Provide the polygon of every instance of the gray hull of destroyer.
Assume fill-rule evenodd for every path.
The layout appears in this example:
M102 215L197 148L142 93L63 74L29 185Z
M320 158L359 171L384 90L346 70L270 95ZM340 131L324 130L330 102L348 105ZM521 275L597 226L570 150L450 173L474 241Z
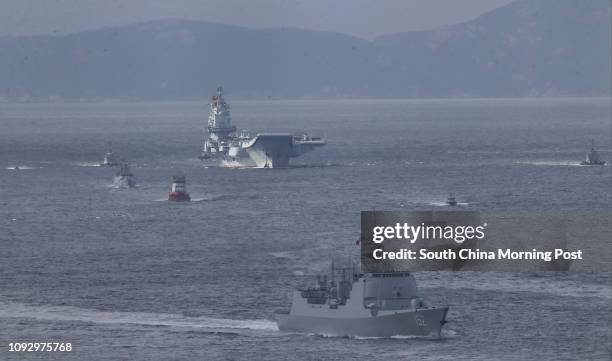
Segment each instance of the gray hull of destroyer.
M294 292L290 314L277 314L280 331L291 332L298 332L342 336L382 337L401 336L440 336L442 327L446 322L448 307L428 307L417 294L416 282L413 276L406 272L357 275L345 275L339 283L332 282L336 287L329 287L330 283L326 281L318 283L325 288L314 288ZM333 295L337 290L339 298L330 297L330 289ZM334 300L341 300L336 304Z
M295 332L342 336L379 337L389 337L402 335L419 336L439 336L449 307L433 308L404 311L383 315L349 318L318 317L283 314L278 314L278 325L280 330L284 332Z

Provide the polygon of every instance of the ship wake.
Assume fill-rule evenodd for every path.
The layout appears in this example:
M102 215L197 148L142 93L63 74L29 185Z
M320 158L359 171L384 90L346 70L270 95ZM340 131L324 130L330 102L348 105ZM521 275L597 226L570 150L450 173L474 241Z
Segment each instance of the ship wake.
M192 331L196 330L221 333L225 332L254 331L260 331L277 332L278 328L275 322L263 319L257 320L246 320L203 317L191 317L178 314L134 312L123 312L103 311L66 306L34 305L11 302L0 302L0 319L16 318L21 319L30 319L46 321L69 322L80 322L109 325L133 325L147 327L167 327L178 330Z
M32 170L36 168L24 165L18 165L16 166L12 166L6 167L6 170Z
M254 168L255 166L253 165L245 164L238 161L232 160L222 160L220 163L220 167L225 168L235 169Z
M101 167L101 164L98 162L75 162L77 163L73 163L73 165L81 167Z
M571 161L539 161L536 160L532 161L515 161L514 164L522 165L543 166L583 166L579 163L581 162Z

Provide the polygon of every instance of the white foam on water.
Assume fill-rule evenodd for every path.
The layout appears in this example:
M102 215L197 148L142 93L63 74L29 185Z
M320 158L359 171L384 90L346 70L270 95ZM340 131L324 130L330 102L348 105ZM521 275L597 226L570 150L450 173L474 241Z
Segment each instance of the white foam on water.
M16 166L10 166L5 168L8 170L32 170L36 168L32 167L23 165L18 165Z
M433 334L431 335L426 336L412 335L395 335L388 337L391 339L403 340L404 339L428 339L433 338L437 339L440 338L437 334Z
M156 202L164 202L181 204L182 203L187 204L201 202L210 201L214 201L218 199L222 198L222 196L216 195L208 195L210 196L203 197L193 198L193 196L189 202L173 202L169 201L167 197L154 199L151 201Z
M441 207L443 206L447 206L449 205L445 202L429 202L428 204L433 206L437 206Z
M374 337L358 336L354 336L353 338L357 340L370 340L379 339L383 339L383 337Z
M541 166L583 166L577 161L544 161L535 160L531 161L514 161L514 164L528 165Z
M278 331L277 323L264 319L258 320L250 320L228 319L205 317L190 317L178 314L131 312L110 312L66 306L38 305L33 305L11 302L0 302L0 318L19 318L50 321L70 321L87 322L99 324L113 324L120 325L125 324L145 326L165 326L186 329L236 330Z
M443 207L452 207L445 202L429 202L428 204L434 206ZM451 206L453 207L466 207L470 205L470 203L466 202L456 202L458 203L454 206Z
M440 337L446 338L444 331L443 331L441 336L436 335L438 334L433 334L425 336L421 335L396 335L380 337L374 336L342 336L331 334L319 334L309 333L309 335L321 337L326 338L348 338L356 340L379 340L394 339L398 340L411 339L421 339L425 340L432 339L440 339Z
M120 178L119 177L115 177L112 183L106 186L109 188L116 189L129 189L138 187L138 184L135 184L135 185L131 187L124 181L120 180Z
M253 166L241 163L237 161L232 161L222 160L220 164L220 167L226 168L239 169L251 168L255 168L255 166Z
M457 337L457 333L456 331L451 329L443 328L441 334L442 337L445 338L453 338Z
M72 163L73 165L83 167L101 167L101 164L97 162L75 162L77 163Z

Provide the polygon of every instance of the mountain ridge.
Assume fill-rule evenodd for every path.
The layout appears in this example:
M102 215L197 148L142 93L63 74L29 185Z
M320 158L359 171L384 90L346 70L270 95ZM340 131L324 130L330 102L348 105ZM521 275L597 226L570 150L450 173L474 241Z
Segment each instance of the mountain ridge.
M408 97L414 98L568 96L610 96L610 2L606 0L583 2L576 0L518 0L467 22L437 29L381 35L372 41L341 33L290 28L251 28L193 20L165 19L62 35L41 35L22 37L0 37L0 99L43 97L62 98L195 99L207 96L219 84L224 84L234 94L244 97Z

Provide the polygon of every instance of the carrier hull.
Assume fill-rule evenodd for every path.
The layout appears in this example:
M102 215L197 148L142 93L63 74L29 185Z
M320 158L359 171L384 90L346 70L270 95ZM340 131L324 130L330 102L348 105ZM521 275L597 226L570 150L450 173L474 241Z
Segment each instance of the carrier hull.
M289 167L289 159L295 157L299 156L306 152L313 150L314 148L323 146L327 143L321 139L309 140L296 139L295 135L289 134L259 134L244 145L242 147L259 168L284 168Z
M448 311L448 307L401 311L374 316L353 318L307 316L285 314L278 314L278 328L284 332L292 332L309 333L338 336L381 337L404 336L440 336L442 327L446 322L446 315Z

